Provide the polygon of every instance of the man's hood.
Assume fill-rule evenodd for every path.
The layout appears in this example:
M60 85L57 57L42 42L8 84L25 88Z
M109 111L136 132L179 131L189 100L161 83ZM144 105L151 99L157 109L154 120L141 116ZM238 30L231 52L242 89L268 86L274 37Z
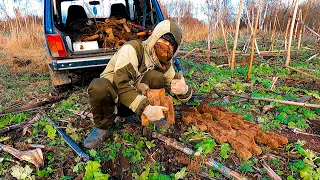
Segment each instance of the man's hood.
M151 36L145 41L145 49L146 49L148 54L150 54L151 50L154 46L158 39L163 35L167 33L172 33L178 45L177 51L173 53L175 54L176 53L180 46L181 41L182 37L182 32L181 30L175 22L171 20L165 20L163 21L162 21L157 25L153 31Z

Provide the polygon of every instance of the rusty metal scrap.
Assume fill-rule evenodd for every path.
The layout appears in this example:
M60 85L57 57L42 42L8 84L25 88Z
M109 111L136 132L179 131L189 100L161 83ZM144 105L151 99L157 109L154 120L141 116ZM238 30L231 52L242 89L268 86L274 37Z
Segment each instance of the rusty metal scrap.
M247 159L251 158L253 154L257 156L262 153L261 148L255 143L263 144L269 147L274 148L278 148L279 146L287 144L288 142L287 138L271 132L263 132L260 126L256 124L246 121L244 121L242 116L233 112L229 112L221 108L217 107L210 107L203 103L197 108L189 108L181 112L182 120L189 124L189 123L193 124L201 130L207 132L220 143L228 142L233 148L238 156L243 159Z
M105 48L118 48L127 41L135 39L139 39L140 36L141 38L141 33L138 33L139 31L132 23L128 21L124 18L117 20L117 19L113 17L108 19L104 21L97 21L91 25L80 30L84 34L78 39L75 40L78 41L92 41L97 40L99 44L100 47ZM147 33L143 34L146 35Z
M170 109L164 113L165 116L168 123L170 124L174 124L175 122L174 115L173 98L170 96L166 96L165 93L165 89L161 88L163 89L150 89L146 91L146 95L148 98L151 105L165 106L166 107ZM149 125L149 121L145 115L143 113L142 118L142 124L143 126L147 126Z

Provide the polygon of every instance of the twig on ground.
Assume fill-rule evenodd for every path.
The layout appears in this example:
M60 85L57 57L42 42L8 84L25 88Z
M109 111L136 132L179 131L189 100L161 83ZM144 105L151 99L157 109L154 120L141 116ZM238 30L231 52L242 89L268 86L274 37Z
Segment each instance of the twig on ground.
M286 67L291 70L292 70L307 76L312 78L320 82L320 78L316 77L305 72L289 66Z
M17 164L20 165L20 162L17 161L12 159L6 158L4 158L0 157L0 163L4 161L12 162Z
M320 137L320 135L312 134L304 132L300 129L296 128L292 128L288 126L285 126L286 128L290 130L296 134L302 134L308 136Z
M200 173L198 173L198 175L204 178L211 180L216 180L216 178L213 178L209 176L209 174L202 172Z
M273 77L272 84L270 90L273 90L274 87L276 82L277 82L277 81L279 77L277 76L278 77Z
M228 67L230 65L228 64L224 64L216 66L219 68L224 67Z
M39 113L33 117L30 121L23 121L23 122L19 124L15 124L10 126L5 127L1 129L0 130L0 134L2 134L9 131L16 129L22 128L26 128L31 125L37 122L43 117L41 113Z
M265 105L263 108L262 113L264 114L269 111L275 108L275 105Z
M0 139L0 142L6 141L10 139L12 137L7 136L9 137L4 137Z
M217 94L222 94L226 95L235 96L247 99L254 100L258 100L272 102L277 102L277 103L290 105L301 106L312 108L320 108L320 105L318 104L313 104L297 102L281 100L271 99L267 98L263 98L251 97L246 95L236 94L228 92L224 92L216 91Z
M32 109L43 106L48 104L57 102L58 101L67 97L68 93L64 93L57 96L55 96L43 99L37 102L20 106L21 107L11 107L0 111L0 114L10 113L14 112L18 112Z
M181 57L181 59L185 58L191 55L194 51L199 50L199 48L195 48L189 52L185 55Z
M183 152L188 155L191 155L195 153L195 150L194 150L175 140L171 138L169 138L158 133L152 132L152 137L160 140L166 143L166 145L170 146L174 148ZM205 159L205 164L211 167L214 167L218 171L224 175L229 178L234 178L238 180L242 180L246 178L243 177L238 173L219 163L210 158L206 158L208 159Z
M266 169L268 176L275 180L283 180L269 167L265 161L262 161L262 166Z
M316 54L307 59L306 62L308 62L319 55L319 53Z
M194 142L201 141L208 138L209 137L206 136L202 137L189 139L190 142Z
M320 38L320 35L316 32L306 25L304 26L311 32Z

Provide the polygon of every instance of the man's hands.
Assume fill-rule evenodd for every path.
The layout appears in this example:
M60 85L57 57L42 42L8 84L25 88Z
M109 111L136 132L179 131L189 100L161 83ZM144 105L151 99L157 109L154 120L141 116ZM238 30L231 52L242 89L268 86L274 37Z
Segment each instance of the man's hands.
M160 120L160 119L165 117L163 112L170 110L166 107L162 106L153 106L149 105L144 109L143 113L147 118L150 121L155 121Z
M185 82L184 78L181 71L179 71L178 75L178 79L173 79L171 83L171 91L172 93L177 95L186 94L188 91L188 87Z

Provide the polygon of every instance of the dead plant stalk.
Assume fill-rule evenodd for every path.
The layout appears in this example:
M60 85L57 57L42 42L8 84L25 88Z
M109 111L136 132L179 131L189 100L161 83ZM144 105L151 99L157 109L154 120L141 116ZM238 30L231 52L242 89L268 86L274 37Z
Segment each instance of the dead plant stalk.
M285 64L285 67L288 67L291 59L291 51L290 53L291 47L292 39L294 27L295 26L295 22L298 8L298 4L299 0L296 0L295 3L293 15L292 20L290 31L288 44L287 49L287 56Z
M238 37L239 33L240 21L241 17L242 7L243 0L240 0L239 5L238 15L237 20L236 31L235 35L234 42L233 50L231 60L231 69L234 69L235 67L235 57L237 45Z
M311 0L308 0L306 5L304 14L301 24L299 31L299 32L298 47L297 45L299 51L300 48L301 42L302 33L304 26L303 26L306 20L310 5Z
M261 8L262 0L259 0L259 2L256 18L255 26L253 32L251 43L251 47L250 62L247 75L247 81L250 81L250 78L252 66L254 55L254 51L255 39L257 31L259 20L260 12Z
M252 97L245 95L237 94L226 92L217 92L217 94L222 94L231 96L235 96L251 100L255 100L271 102L275 102L277 103L290 105L301 106L312 108L320 108L320 105L318 104L313 104L297 102L283 100L279 100L266 98L262 98Z
M292 70L307 76L312 78L320 82L320 78L313 76L305 72L289 66L286 67L291 70Z

